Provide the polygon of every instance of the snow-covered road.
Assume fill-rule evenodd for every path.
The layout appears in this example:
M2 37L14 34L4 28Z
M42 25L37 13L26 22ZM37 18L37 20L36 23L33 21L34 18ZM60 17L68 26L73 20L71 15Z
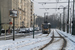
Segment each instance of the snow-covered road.
M59 38L61 36L58 33L60 33L66 39L67 43L66 47L65 47L65 50L74 50L75 49L75 43L73 43L71 40L69 40L69 38L67 38L64 36L65 35L64 32L62 32L63 31L57 30L58 31L58 33L55 31L55 29L52 29L50 34L48 35L47 34L42 34L42 33L37 34L34 36L35 38L33 39L33 35L30 36L27 36L23 38L17 39L15 41L12 41L12 40L7 40L5 41L4 39L3 41L0 41L0 50L38 50L43 47L47 44L52 40L53 31L54 31L54 36L55 38L54 39L53 42L50 45L48 45L49 46L43 49L43 50L58 50L62 48L63 42L64 40L62 38ZM71 37L70 39L72 38L73 39L75 36L72 37L71 35L69 35ZM67 37L69 36L66 33ZM64 35L63 34L64 34Z
M55 31L51 34L55 35L51 38L53 39L51 43L51 40L50 42L47 46L42 49L45 50L63 50L64 46L63 48L64 44L64 40L62 36L61 36L54 30ZM65 43L65 45L66 45L66 44Z

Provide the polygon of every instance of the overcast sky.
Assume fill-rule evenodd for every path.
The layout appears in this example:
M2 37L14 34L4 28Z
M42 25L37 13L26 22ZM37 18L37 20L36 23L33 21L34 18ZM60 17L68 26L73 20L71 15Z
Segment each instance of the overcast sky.
M40 4L38 2L56 2L56 0L34 0L33 2L34 2L34 13L41 16L44 16L44 12L49 12L49 15L53 14L53 13L61 12L62 13L62 9L61 10L49 9L50 10L40 9L40 8L55 8L58 7L62 5L64 7L68 5L67 3L62 3L62 4L58 3L58 4L43 4L44 5ZM65 2L68 2L68 0L59 0L61 2L65 1ZM72 0L71 1L72 1ZM62 8L62 7L61 8Z

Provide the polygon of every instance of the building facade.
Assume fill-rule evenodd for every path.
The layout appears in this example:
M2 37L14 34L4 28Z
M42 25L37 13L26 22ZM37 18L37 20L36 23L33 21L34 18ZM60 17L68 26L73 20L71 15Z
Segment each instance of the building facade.
M1 9L1 22L2 24L9 23L11 20L12 22L12 18L10 17L9 16L9 11L12 10L17 10L18 8L17 0L13 1L14 0L1 0L0 4L1 3L0 7Z
M32 28L33 26L34 18L33 13L34 15L34 10L33 6L34 6L33 2L31 2L31 16L30 19L31 17L30 21L31 23L30 24Z
M9 10L17 10L18 12L18 16L19 17L15 18L15 27L30 27L31 25L31 21L30 23L31 19L32 14L31 16L32 11L31 10L32 6L31 8L31 0L0 0L1 2L0 1L1 5L0 4L1 12L1 22L2 24L6 23L13 22L13 20L9 15Z

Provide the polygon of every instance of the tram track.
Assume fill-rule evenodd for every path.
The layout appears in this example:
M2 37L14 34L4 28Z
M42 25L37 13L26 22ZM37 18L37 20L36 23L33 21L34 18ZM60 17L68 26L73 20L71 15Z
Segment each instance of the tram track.
M46 47L53 42L54 38L54 31L52 37L52 38L50 42L45 45L41 48L38 50L42 50Z
M62 42L63 40L62 45L58 46L61 47L57 50L65 50L65 49L67 42L65 38L63 37L55 30L59 36L55 36L54 33L54 32L53 30L53 34L51 38L52 38L50 42L45 45L43 45L45 46L39 49L40 50L48 50L46 48L50 46L48 45L51 45L61 41L62 39ZM59 40L56 40L57 39Z
M43 42L50 39L51 38L44 38L46 39L43 38L43 40L40 39L36 41L33 41L30 43L29 41L25 41L26 42L29 42L29 43L24 44L22 45L16 46L12 48L8 48L10 49L17 48L26 47L24 46L34 45L34 44ZM47 35L43 34L37 34L39 35L35 35L38 37L41 37L39 36L44 37L49 36L46 34ZM34 49L37 50L35 48L32 48L32 50ZM24 40L23 42L21 43L24 43ZM18 45L20 43L19 41ZM43 36L41 35L43 35L45 36ZM35 37L35 38L36 38L37 37Z
M65 49L67 42L65 38L63 37L56 31L59 35L63 38L64 42L62 46L61 50L65 50Z
M65 50L64 49L66 46L67 42L65 38L63 37L56 31L59 35L63 38L64 42L62 46L61 50Z

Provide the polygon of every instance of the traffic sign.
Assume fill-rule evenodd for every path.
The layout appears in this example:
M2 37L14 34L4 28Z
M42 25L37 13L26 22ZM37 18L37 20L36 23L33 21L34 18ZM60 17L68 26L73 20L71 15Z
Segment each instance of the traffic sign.
M10 25L12 25L12 22L9 22Z
M4 30L5 30L9 29L9 25L8 24L4 24L2 25Z
M18 11L16 10L10 10L9 12L9 16L13 18L17 18L18 16Z

